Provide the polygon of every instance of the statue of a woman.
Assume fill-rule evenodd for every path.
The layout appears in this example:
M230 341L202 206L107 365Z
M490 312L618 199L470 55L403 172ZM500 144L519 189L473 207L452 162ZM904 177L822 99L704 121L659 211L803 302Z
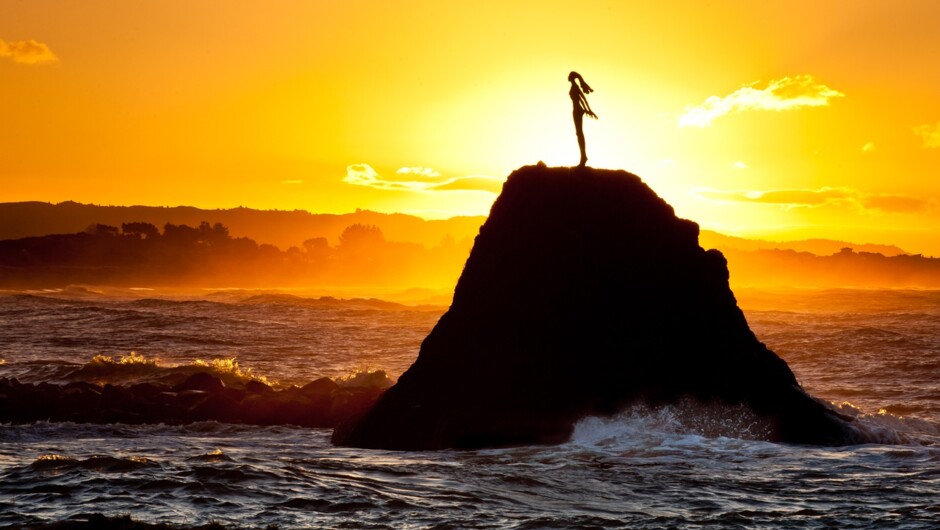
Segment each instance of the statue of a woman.
M585 96L593 91L580 74L573 71L569 74L568 79L571 84L569 92L573 107L573 117L581 156L580 160L579 167L584 167L586 163L587 159L583 129L583 117L585 113L596 120L598 117L591 109Z

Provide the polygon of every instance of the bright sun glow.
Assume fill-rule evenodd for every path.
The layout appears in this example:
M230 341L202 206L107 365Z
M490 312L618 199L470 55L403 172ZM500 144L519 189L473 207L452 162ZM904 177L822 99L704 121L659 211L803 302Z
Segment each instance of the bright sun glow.
M913 1L897 7L873 2L757 4L721 1L707 5L590 2L504 3L499 8L428 4L418 0L395 3L225 5L224 16L213 2L143 2L117 10L104 3L61 4L43 0L5 4L0 10L0 69L4 83L0 145L0 200L271 208L340 213L361 208L434 217L487 213L502 180L513 170L526 164L575 165L578 159L566 77L570 70L580 71L596 91L587 97L600 120L584 120L589 166L633 170L685 215L708 227L780 238L822 237L895 243L911 251L940 255L940 218L940 98L940 71L934 67L940 3ZM845 197L787 202L759 199L785 190L846 189ZM350 181L347 167L366 164L378 174L377 182ZM426 168L438 174L399 173L401 168Z

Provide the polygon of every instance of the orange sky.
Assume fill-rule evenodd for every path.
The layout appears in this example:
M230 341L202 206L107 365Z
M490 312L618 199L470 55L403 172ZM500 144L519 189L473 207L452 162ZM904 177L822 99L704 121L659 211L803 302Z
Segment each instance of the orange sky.
M588 97L600 120L585 122L590 165L636 171L683 216L728 234L776 239L823 237L898 245L911 252L940 255L940 2L925 1L714 2L390 2L58 1L0 2L0 202L28 200L218 207L246 206L345 213L356 208L414 213L428 217L486 213L502 180L512 169L542 160L551 165L574 165L578 158L567 93L567 71L578 69L596 91Z

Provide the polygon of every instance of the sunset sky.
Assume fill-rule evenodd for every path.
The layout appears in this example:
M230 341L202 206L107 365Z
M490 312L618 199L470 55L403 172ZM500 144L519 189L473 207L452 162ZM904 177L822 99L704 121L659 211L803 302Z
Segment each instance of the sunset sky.
M909 252L940 255L940 1L658 2L264 1L30 1L0 2L0 201L74 201L102 204L183 205L347 212L360 208L437 218L486 212L509 171L526 164L573 165L578 161L566 76L577 69L596 91L588 100L601 119L584 123L590 165L636 172L678 211L703 227L733 235L783 240L819 237L898 245Z

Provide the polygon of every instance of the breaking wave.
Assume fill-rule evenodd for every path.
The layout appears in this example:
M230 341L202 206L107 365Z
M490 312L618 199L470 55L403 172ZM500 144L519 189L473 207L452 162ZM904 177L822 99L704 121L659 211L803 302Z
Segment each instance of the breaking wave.
M226 386L242 386L249 381L256 380L272 386L276 383L263 376L254 374L251 368L242 368L235 358L218 358L207 360L197 359L188 364L163 366L154 358L150 358L131 352L130 354L116 358L103 355L95 355L91 361L66 376L68 381L86 381L101 384L123 384L147 382L174 385L199 372L206 372L222 380Z
M891 413L884 409L880 409L877 413L866 413L852 403L846 401L831 405L839 412L854 419L853 425L869 443L892 444L940 445L940 426L929 421L913 416L905 416Z
M631 449L705 443L709 440L723 439L758 442L770 440L772 425L743 405L732 406L685 401L674 405L659 406L635 405L611 417L586 417L576 424L570 443L576 445L605 448ZM858 438L870 444L940 446L940 426L920 418L900 416L881 410L875 414L867 414L848 402L830 405L838 412L854 420L849 424L858 434Z
M28 466L28 470L36 472L54 472L59 473L74 469L91 470L104 473L123 473L147 467L160 467L157 463L147 458L136 456L124 458L104 455L97 455L82 459L78 459L56 454L47 454L40 456Z
M770 424L742 405L734 406L711 404L703 404L687 401L674 405L659 406L635 405L610 418L586 417L576 424L570 443L578 445L605 447L652 447L675 442L693 442L711 438L729 438L756 441L769 439L771 432Z

